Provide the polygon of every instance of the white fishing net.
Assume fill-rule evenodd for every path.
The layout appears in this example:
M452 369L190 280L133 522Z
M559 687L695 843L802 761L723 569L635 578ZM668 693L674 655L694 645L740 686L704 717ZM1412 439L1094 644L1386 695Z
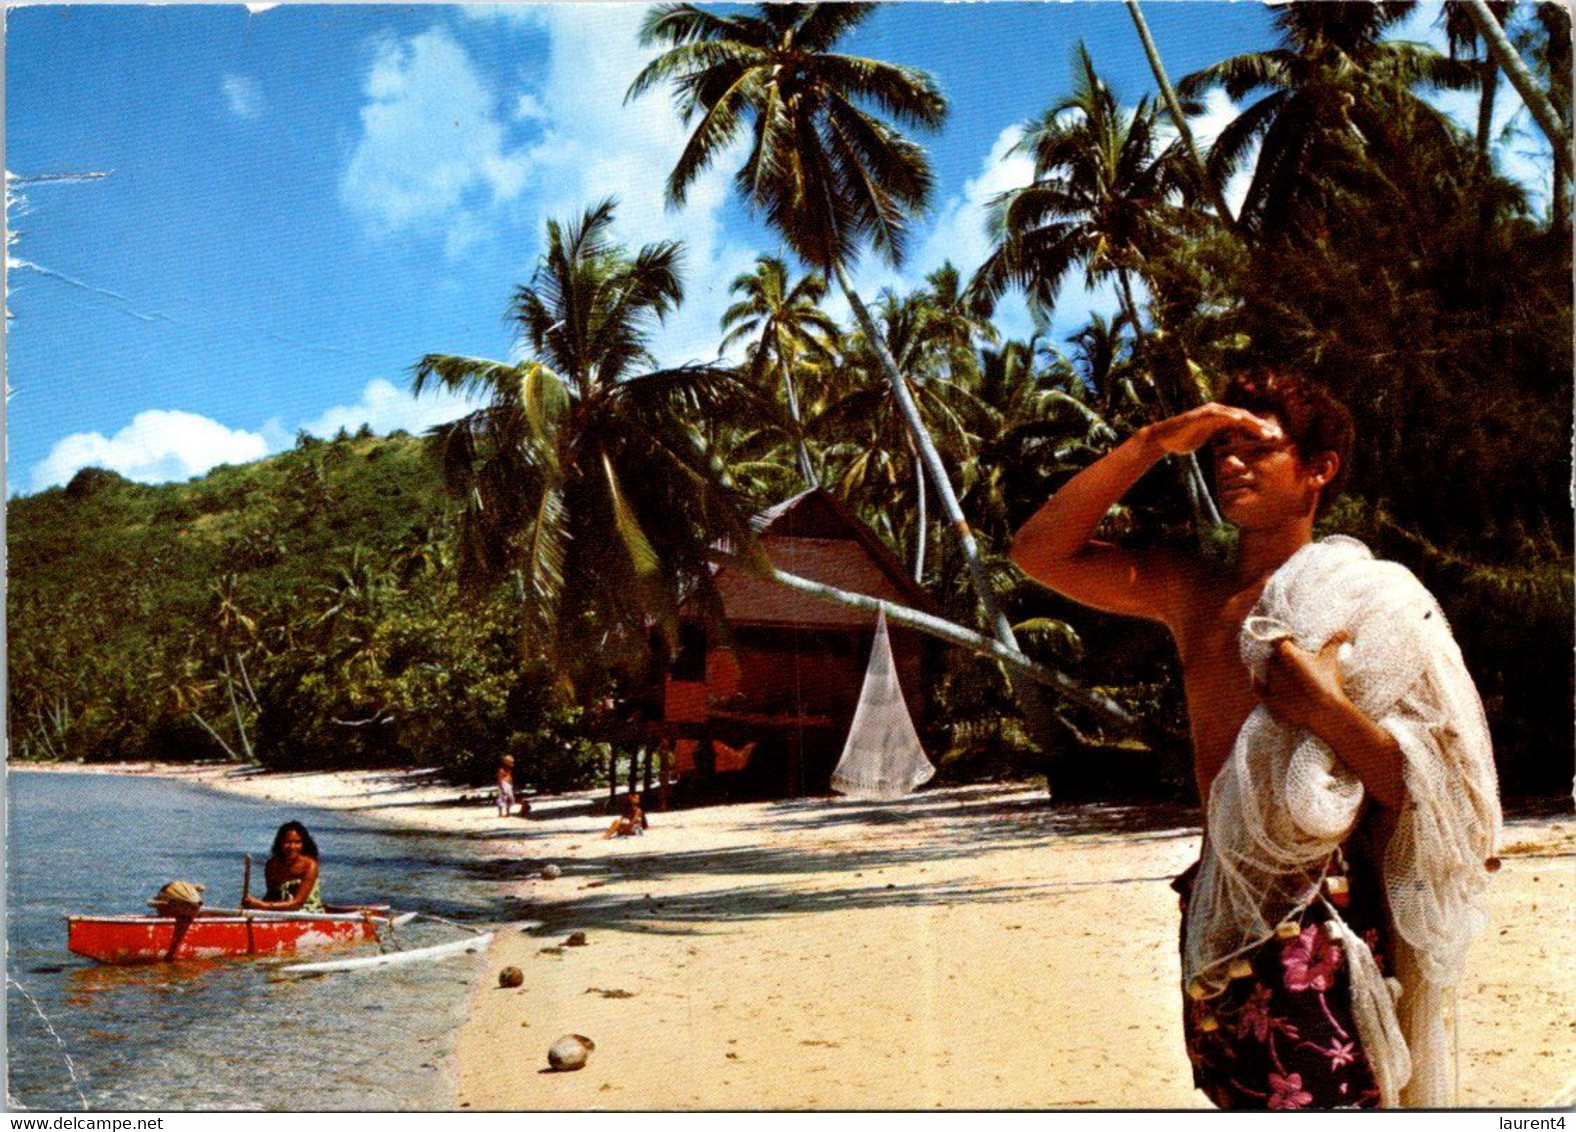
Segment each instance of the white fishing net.
M883 610L879 612L872 650L856 711L840 761L832 774L832 789L851 797L869 800L887 800L902 797L929 780L935 771L925 755L902 694Z
M1467 946L1486 922L1480 899L1500 830L1498 792L1487 726L1478 696L1437 603L1409 571L1395 563L1377 561L1357 540L1337 536L1302 548L1273 575L1239 636L1244 663L1260 678L1277 640L1288 637L1303 648L1318 650L1339 630L1351 636L1338 652L1346 692L1357 708L1395 735L1403 754L1406 795L1381 858L1400 992L1381 977L1368 948L1330 906L1332 936L1341 941L1350 963L1354 1015L1380 1087L1381 1103L1438 1107L1449 1103L1450 1059L1443 1024L1444 995L1461 973ZM1319 739L1279 721L1261 704L1243 725L1232 754L1210 789L1204 856L1189 910L1184 949L1184 978L1192 993L1218 994L1231 959L1255 947L1320 897L1321 880L1335 851L1353 835L1364 797L1362 784Z

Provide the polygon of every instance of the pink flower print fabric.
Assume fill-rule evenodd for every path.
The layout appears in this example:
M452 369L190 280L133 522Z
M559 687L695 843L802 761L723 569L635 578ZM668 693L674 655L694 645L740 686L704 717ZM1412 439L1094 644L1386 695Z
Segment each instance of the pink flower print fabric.
M1302 1079L1300 1074L1293 1072L1284 1076L1273 1073L1269 1074L1269 1081L1272 1091L1267 1106L1272 1109L1293 1109L1306 1107L1313 1102L1313 1096L1302 1088Z
M1341 966L1343 951L1329 936L1321 923L1309 923L1285 948L1280 957L1285 970L1284 985L1290 991L1328 991L1333 987L1335 971Z
M1349 965L1341 944L1329 935L1322 906L1316 904L1302 916L1295 935L1269 938L1246 956L1252 971L1230 981L1223 993L1198 1001L1184 995L1184 1034L1196 1084L1219 1108L1263 1110L1374 1108L1380 1097L1350 1011ZM1383 971L1385 922L1377 881L1358 868L1345 869L1352 898L1342 917L1367 941ZM1196 865L1173 883L1182 898L1184 919Z

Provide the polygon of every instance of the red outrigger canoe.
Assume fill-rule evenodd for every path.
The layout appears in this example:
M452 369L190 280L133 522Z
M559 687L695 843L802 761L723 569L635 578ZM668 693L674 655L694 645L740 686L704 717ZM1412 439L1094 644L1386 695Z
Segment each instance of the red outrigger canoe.
M194 917L146 916L68 916L68 947L71 952L108 964L132 964L252 956L283 956L376 939L382 930L410 919L410 915L394 916L387 905L359 907L330 907L321 913L220 910L204 910Z

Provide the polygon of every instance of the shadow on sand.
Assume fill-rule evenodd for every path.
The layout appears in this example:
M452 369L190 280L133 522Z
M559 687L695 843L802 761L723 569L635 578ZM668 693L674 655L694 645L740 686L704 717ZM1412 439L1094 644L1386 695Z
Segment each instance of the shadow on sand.
M835 842L819 847L759 844L711 849L634 854L590 860L556 857L562 876L533 886L530 897L507 896L498 905L499 918L521 917L542 922L532 933L548 939L572 929L688 935L722 934L728 923L833 910L1054 902L1111 885L1170 883L1171 874L1086 876L1077 880L1042 883L984 884L965 878L914 882L913 871L934 864L977 859L985 854L1077 839L1084 845L1172 840L1197 835L1197 809L1176 806L1091 804L1048 808L1043 798L1012 787L926 793L892 804L802 799L768 805L759 822L762 831L829 831ZM452 866L474 879L502 881L535 877L548 860L510 857L455 862ZM717 888L660 897L640 888L680 877L716 878ZM880 874L891 867L905 870L903 883L885 882ZM618 885L619 892L595 892L604 885ZM819 878L807 886L783 880Z

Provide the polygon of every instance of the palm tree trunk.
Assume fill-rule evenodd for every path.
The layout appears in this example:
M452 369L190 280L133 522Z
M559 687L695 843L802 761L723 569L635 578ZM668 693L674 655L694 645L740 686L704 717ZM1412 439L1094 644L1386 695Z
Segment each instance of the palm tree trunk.
M1567 233L1570 227L1570 179L1563 166L1556 164L1553 174L1552 193L1550 212L1550 222L1552 230L1557 233Z
M777 355L777 361L791 420L793 424L801 475L807 489L813 489L819 486L819 481L811 462L803 431L803 427L795 387L784 355L779 351Z
M235 690L234 679L232 675L228 656L224 657L224 668L227 692L235 723L247 762L255 761L253 750L248 738Z
M1173 122L1185 146L1198 177L1219 217L1229 230L1236 230L1236 221L1220 189L1210 176L1198 150L1174 89L1168 78L1144 17L1136 0L1126 0L1128 9Z
M952 487L947 471L924 424L912 395L873 319L852 285L842 264L833 267L839 283L861 328L866 335L891 386L900 411L926 471L937 491L945 514L957 532L961 549L986 618L997 640L1016 652L1017 643L1009 622L1000 609L994 590L979 553L976 541Z
M1571 137L1560 116L1503 30L1484 0L1462 0L1462 6L1472 20L1486 44L1492 57L1520 95L1550 142L1557 171L1568 179L1571 174Z
M1196 455L1191 453L1182 460L1182 476L1200 538L1209 527L1219 527L1222 523L1222 519L1209 491ZM1117 272L1124 312L1133 327L1140 363L1147 366L1152 378L1162 413L1168 414L1182 410L1184 405L1167 406L1161 378L1150 361L1152 357L1146 333L1140 321L1128 271L1120 267Z
M1497 91L1499 70L1491 54L1480 62L1481 75L1480 82L1481 92L1476 134L1476 148L1479 155L1486 158L1491 144L1492 123Z
M925 474L917 451L910 436L909 445L913 461L917 499L917 533L914 557L913 572L914 582L922 584L928 534L928 504Z
M1061 696L1093 711L1109 723L1129 732L1143 725L1111 699L1081 686L1070 677L1033 660L1020 651L934 615L864 595L842 590L774 568L769 578L777 584L843 606L871 611L884 610L889 623L918 631L1002 664L1012 673L1036 684L1055 689Z
M934 443L925 427L913 397L872 317L856 292L842 263L832 267L859 325L870 342L892 388L894 396L947 517L953 528L983 611L997 641L1008 650L1021 655L1011 624L1001 609L974 537ZM1015 669L1008 669L1008 683L1023 715L1025 729L1032 742L1049 757L1066 746L1066 727L1039 686L1025 680Z
M193 709L189 714L197 722L201 725L204 729L221 747L232 761L237 762L246 761L230 747L212 726Z

